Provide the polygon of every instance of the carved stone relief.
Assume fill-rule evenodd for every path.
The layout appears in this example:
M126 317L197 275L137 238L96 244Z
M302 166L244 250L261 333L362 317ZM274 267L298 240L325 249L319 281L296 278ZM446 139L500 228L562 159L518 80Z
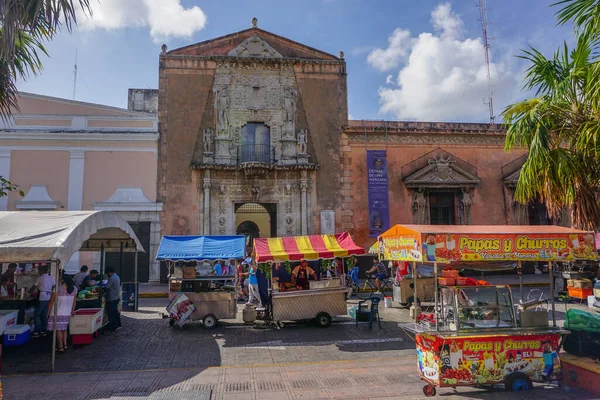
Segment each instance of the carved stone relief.
M412 212L413 210L413 223L418 224L426 224L427 222L426 216L427 210L427 201L425 195L425 189L416 189L413 193Z
M335 234L335 212L332 210L322 210L320 214L321 230L321 234Z
M297 164L296 155L298 146L295 129L298 90L293 69L278 63L278 68L266 68L262 64L254 68L245 63L218 63L213 87L216 118L216 134L214 138L214 163L232 165L237 163L237 154L241 141L242 127L251 122L262 123L269 127L269 142L263 143L274 147L274 159L281 164Z
M467 188L461 189L462 195L460 206L461 213L460 214L460 223L463 225L471 225L471 208L473 203L472 200L472 195L471 190Z
M240 57L255 57L278 58L284 57L274 49L266 42L257 35L254 35L249 38L245 40L241 43L235 48L228 53L229 56Z

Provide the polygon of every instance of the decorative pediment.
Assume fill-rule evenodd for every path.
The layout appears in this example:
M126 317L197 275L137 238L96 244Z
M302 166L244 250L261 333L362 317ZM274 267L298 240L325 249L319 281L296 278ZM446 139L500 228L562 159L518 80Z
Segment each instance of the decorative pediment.
M405 184L408 188L467 188L477 186L480 182L480 178L468 172L456 165L456 161L448 156L440 156L428 160L428 165L412 174L403 180Z
M95 210L120 211L161 211L162 209L163 203L156 203L147 198L140 187L123 187L121 188L117 188L114 194L106 201L93 203Z
M16 208L22 210L54 210L58 207L58 203L50 196L45 185L31 185L30 189L26 195L23 199L17 202Z
M515 188L518 182L520 176L521 170L522 169L519 169L514 172L503 178L503 182L506 187L509 188Z
M238 46L231 50L228 54L228 56L241 57L253 57L276 58L282 58L283 56L274 49L265 41L259 37L255 34L241 42Z

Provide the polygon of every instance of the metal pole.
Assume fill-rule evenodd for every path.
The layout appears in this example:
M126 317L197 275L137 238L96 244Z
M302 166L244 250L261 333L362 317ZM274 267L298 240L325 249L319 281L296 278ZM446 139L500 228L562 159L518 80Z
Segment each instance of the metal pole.
M105 250L104 245L102 242L100 249L100 277L102 281L104 276L105 257Z
M51 262L51 269L50 273L52 273L52 266L56 267L55 268L55 285L53 290L54 300L53 326L52 351L51 372L55 371L56 348L57 330L57 325L58 297L58 285L60 284L59 279L59 267L60 263L57 259L57 261Z
M122 280L123 278L122 270L123 264L123 243L121 240L120 244L119 263L119 276Z
M553 266L551 260L550 262L549 260L548 265L550 284L550 294L551 298L552 314L553 326L556 327L555 303L554 288Z
M417 279L416 262L412 262L413 272L413 286L414 284L413 293L413 306L415 309L414 315L414 319L415 323L417 322L417 318L418 318L416 310L418 305L417 298Z
M518 263L518 267L517 267L519 279L520 297L520 302L523 303L524 301L523 283L522 278L522 261L519 260Z
M136 246L134 264L134 288L135 292L134 303L134 311L138 312L138 295L139 297L138 288L138 253L137 244Z
M438 275L437 262L434 262L434 279L435 277L434 286L434 306L435 312L434 310L435 319L436 331L439 331L439 324L438 319L439 321L438 304Z

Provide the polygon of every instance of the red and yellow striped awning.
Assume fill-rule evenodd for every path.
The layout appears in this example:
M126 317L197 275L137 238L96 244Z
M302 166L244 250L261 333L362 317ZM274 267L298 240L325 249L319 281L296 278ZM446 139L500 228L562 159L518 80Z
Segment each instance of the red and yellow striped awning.
M364 250L356 245L349 234L347 232L338 234L271 238L260 238L254 239L254 255L257 262L276 261L298 261L302 259L310 260L327 259L364 254Z

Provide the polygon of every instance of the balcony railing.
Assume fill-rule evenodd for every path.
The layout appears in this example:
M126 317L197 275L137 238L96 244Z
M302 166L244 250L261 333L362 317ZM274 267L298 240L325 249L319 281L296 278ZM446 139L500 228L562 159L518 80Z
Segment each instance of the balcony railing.
M275 149L273 146L257 144L252 144L250 145L240 145L238 148L238 153L237 160L238 164L252 162L260 163L271 164L275 163Z

